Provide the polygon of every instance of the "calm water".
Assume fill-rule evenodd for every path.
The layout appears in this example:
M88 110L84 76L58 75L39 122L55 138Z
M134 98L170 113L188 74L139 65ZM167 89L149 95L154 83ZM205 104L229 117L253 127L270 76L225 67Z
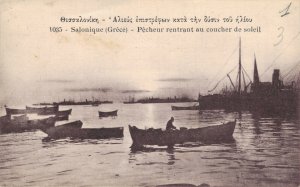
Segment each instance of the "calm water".
M85 141L65 139L47 142L41 140L47 135L40 131L14 134L0 134L0 186L153 186L163 184L186 183L197 185L204 183L215 186L298 186L300 181L300 151L299 142L300 138L299 123L296 119L253 115L249 113L226 113L222 111L205 111L201 114L196 111L171 111L170 104L137 104L131 105L114 104L110 105L100 105L99 107L81 106L59 107L63 109L72 107L73 111L70 120L82 120L85 128L94 127L124 127L124 138L107 140L85 140ZM174 150L169 150L165 147L152 147L144 151L134 152L130 151L131 140L128 130L128 125L134 125L140 128L150 127L159 128L164 128L166 123L172 115L175 119L174 125L178 127L202 127L210 125L216 125L237 118L241 125L237 125L233 135L235 140L233 143L205 145L200 143L190 143L175 146ZM108 110L119 109L117 118L98 119L97 110ZM2 108L1 114L5 113Z

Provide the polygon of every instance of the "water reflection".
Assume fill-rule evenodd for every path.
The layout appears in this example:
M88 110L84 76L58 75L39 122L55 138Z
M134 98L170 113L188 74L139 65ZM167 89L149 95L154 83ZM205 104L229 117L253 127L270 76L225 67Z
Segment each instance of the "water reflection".
M101 139L85 139L71 138L57 139L53 139L46 137L42 139L43 147L46 148L53 147L58 145L69 144L82 144L80 145L89 144L122 144L123 138L119 138Z
M129 186L155 186L161 184L175 184L190 183L196 185L205 183L214 186L299 186L300 175L299 148L300 137L299 128L299 118L277 115L269 115L264 113L236 112L226 112L221 110L209 111L202 111L202 115L195 111L171 111L168 104L154 105L112 105L116 108L120 108L120 115L115 119L107 119L99 120L97 114L97 108L74 106L73 119L83 119L85 127L91 128L124 126L124 139L95 140L65 139L45 141L41 141L46 135L40 131L0 135L0 186L21 186L25 185L38 186ZM150 146L137 150L128 148L133 144L126 124L131 124L143 129L144 127L165 128L166 121L171 116L175 117L175 127L196 128L219 124L236 119L241 125L237 124L233 135L234 139L229 142L191 142L175 145L172 150L166 147Z
M169 148L167 149L168 157L169 157L168 160L168 165L173 165L174 164L176 159L175 156L174 152L174 148Z

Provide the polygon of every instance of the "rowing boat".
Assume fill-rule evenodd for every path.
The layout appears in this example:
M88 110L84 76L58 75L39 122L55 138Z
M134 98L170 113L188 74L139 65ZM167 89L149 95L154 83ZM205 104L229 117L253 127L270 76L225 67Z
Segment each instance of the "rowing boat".
M64 116L71 115L72 109L65 110L59 111L53 111L53 109L47 108L48 109L43 108L45 109L41 111L37 114L40 115L51 115L55 114L57 116Z
M106 117L113 116L117 116L117 114L118 110L116 110L107 112L98 111L99 115L99 117Z
M1 132L4 133L8 133L21 132L34 130L41 129L46 129L52 127L54 127L56 120L54 117L51 117L43 119L38 119L28 120L28 117L26 116L23 116L19 117L10 119L8 116L6 119L1 125Z
M17 109L5 107L6 111L6 114L9 115L26 114L24 113L26 113L26 109Z
M29 113L35 113L45 115L49 115L57 113L59 108L59 105L53 105L55 106L47 107L48 106L42 107L32 107L26 106L26 112Z
M174 110L199 110L199 106L171 106L171 109Z
M139 129L135 126L130 126L129 124L129 129L131 137L133 142L132 147L139 147L144 145L148 145L171 146L175 144L181 144L185 142L220 142L231 139L235 128L236 121L232 121L234 122L229 122L224 124L199 128L190 129L184 128L180 128L180 130L175 130L149 129L144 130Z
M70 137L68 138L88 139L100 139L115 138L119 138L123 137L123 127L109 128L81 128L82 124L82 122L80 121L76 121L76 122L65 124L60 126L52 127L48 129L44 129L43 132L45 132L48 136L48 138L55 139L65 138Z

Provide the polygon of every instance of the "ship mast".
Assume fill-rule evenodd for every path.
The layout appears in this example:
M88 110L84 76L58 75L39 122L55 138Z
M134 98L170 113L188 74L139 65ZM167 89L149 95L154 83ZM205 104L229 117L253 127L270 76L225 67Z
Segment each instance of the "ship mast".
M239 82L238 89L238 93L240 96L241 92L241 39L240 37L239 44L239 69L238 76L239 80L238 78Z

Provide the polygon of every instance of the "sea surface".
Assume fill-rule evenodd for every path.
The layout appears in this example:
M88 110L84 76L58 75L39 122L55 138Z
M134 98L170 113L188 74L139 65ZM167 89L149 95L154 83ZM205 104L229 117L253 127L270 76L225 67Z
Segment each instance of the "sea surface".
M124 138L120 139L96 140L80 140L64 139L49 141L42 141L47 135L40 131L8 134L0 134L0 186L133 186L153 186L167 184L177 184L181 183L197 185L206 184L213 186L299 186L300 180L300 126L297 117L256 114L245 112L239 113L216 110L199 112L195 111L171 111L171 104L117 104L104 104L97 107L89 106L60 106L61 109L73 108L72 114L69 121L82 120L84 128L111 127L124 127ZM217 144L204 144L200 142L177 145L172 150L165 147L152 146L142 151L134 151L130 149L132 141L128 129L128 125L134 125L140 128L165 128L166 123L173 115L175 119L174 125L178 127L196 128L219 124L237 119L237 124L233 136L235 141L231 143ZM117 118L98 118L98 110L106 111L119 109ZM175 105L192 105L190 102ZM5 114L4 108L0 108L1 114ZM60 121L57 125L64 123Z

